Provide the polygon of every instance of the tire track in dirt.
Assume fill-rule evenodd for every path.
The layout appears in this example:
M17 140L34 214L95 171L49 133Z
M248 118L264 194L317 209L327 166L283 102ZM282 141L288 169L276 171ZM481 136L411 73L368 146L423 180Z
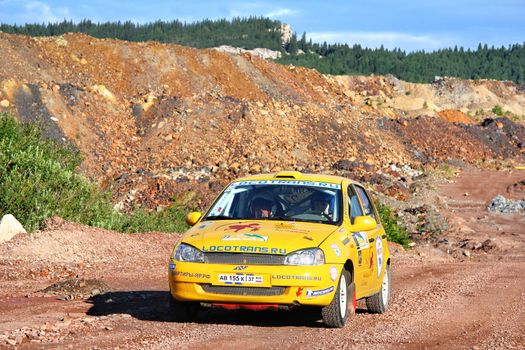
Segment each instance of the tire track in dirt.
M518 347L523 344L523 335L518 331L523 325L524 292L525 278L518 277L522 262L508 263L445 263L437 265L406 265L394 270L393 277L394 294L390 310L385 315L370 315L360 306L358 312L343 329L325 329L313 312L308 310L273 313L228 312L212 310L203 312L198 319L198 323L184 324L184 333L172 324L164 324L161 330L151 333L148 345L142 344L137 348L160 349L175 344L179 347L197 349L236 348L251 349L266 348L273 349L294 348L298 346L312 347L318 349L340 348L351 349L368 349L372 348L391 349L452 348L502 348L501 338L505 338L505 348ZM137 344L134 339L128 345Z

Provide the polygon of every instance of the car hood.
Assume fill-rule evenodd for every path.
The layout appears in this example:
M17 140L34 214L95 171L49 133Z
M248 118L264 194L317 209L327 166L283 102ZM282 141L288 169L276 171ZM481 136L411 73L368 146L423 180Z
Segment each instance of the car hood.
M256 253L267 254L279 254L284 255L299 249L317 247L332 233L339 227L332 225L315 223L272 221L267 220L253 221L222 221L205 221L196 225L187 232L182 241L192 245L207 252Z

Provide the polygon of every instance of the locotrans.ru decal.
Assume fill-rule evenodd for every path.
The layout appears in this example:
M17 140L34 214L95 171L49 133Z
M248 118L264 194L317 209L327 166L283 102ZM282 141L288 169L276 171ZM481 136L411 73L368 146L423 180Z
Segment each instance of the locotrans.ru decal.
M278 254L282 255L286 254L286 249L251 246L241 246L219 245L211 245L207 247L203 246L202 251L207 252L230 252L263 253Z
M317 281L321 281L323 277L319 276L314 276L296 275L272 275L272 280L300 280Z

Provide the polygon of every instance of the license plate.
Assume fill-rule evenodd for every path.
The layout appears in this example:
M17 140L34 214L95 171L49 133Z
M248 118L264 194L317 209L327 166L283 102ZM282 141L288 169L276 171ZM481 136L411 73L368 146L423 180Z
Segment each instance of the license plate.
M218 282L222 284L239 285L248 284L252 284L259 285L264 283L263 276L259 275L249 274L238 273L234 274L218 274Z

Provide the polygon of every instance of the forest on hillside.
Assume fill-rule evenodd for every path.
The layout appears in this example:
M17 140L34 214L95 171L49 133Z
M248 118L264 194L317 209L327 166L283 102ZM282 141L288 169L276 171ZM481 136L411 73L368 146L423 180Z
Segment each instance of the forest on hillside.
M0 24L0 31L33 36L50 36L73 32L83 33L99 38L113 38L131 41L157 41L165 43L173 43L200 48L204 48L228 45L249 49L260 47L281 51L284 55L276 62L284 64L292 64L316 69L322 73L340 75L347 74L352 75L391 74L403 80L414 82L432 82L435 76L451 76L466 79L490 79L514 81L519 84L525 84L525 43L496 48L480 43L476 50L466 49L462 47L446 48L431 52L406 52L399 49L389 50L382 47L373 49L358 45L313 43L304 32L300 39L294 34L289 42L283 43L280 29L282 22L261 17L250 17L215 20L206 20L190 23L184 23L176 20L167 22L159 21L143 24L136 24L129 21L97 23L87 20L78 22L64 21L58 23L14 25Z
M118 22L95 23L89 20L83 20L77 23L65 20L58 23L14 25L0 24L0 30L7 33L22 34L32 36L50 36L61 35L69 32L84 33L97 38L112 38L130 41L156 41L164 43L172 43L199 48L206 48L227 45L249 49L263 47L275 50L282 50L280 26L282 22L260 17L250 17L248 18L234 18L230 20L223 19L215 20L206 20L190 23L186 23L176 20L167 22L159 21L143 24L136 24L130 21Z
M380 75L391 74L405 81L423 83L432 82L436 76L442 76L457 77L465 79L489 79L514 81L519 84L525 84L525 44L514 44L507 47L495 48L480 44L476 50L465 49L461 47L447 48L431 52L420 51L407 53L399 49L387 50L382 47L377 49L364 48L360 45L335 44L331 45L307 42L304 33L302 39L297 41L293 36L288 46L289 55L283 55L277 62L285 64L292 64L316 69L322 73L338 75L368 75L373 74Z

